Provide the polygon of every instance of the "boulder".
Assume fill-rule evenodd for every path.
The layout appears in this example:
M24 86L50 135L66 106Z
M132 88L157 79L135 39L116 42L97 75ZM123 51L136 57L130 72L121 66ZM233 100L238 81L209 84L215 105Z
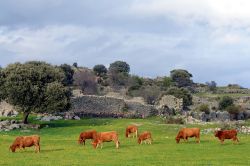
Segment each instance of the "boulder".
M218 120L221 121L229 121L230 119L230 114L226 111L218 111L216 112Z

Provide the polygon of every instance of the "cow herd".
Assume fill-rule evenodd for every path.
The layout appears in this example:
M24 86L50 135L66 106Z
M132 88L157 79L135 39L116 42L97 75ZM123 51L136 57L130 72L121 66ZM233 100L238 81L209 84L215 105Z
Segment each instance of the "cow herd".
M120 145L120 144L117 131L100 132L96 132L96 130L90 130L80 133L78 140L78 144L84 144L85 146L85 142L88 138L92 140L92 144L95 149L99 147L99 145L102 149L104 141L105 142L109 142L113 141L115 143L115 147L118 149ZM18 149L22 150L26 147L36 146L35 147L35 152L40 152L40 137L37 135L33 135L29 136L17 136L13 143L9 148L12 152L14 152ZM147 131L145 131L138 135L138 127L134 125L128 125L125 131L125 136L126 138L130 137L137 138L138 144L146 143L151 144L153 140L151 132ZM200 143L200 129L198 128L182 128L178 133L175 139L176 139L176 143L179 143L181 138L182 139L186 142L187 142L189 137L195 137L196 141L196 143ZM237 137L237 132L234 128L233 130L221 130L215 131L214 136L219 138L218 139L220 140L221 144L223 144L225 139L231 139L235 142L239 142L238 138Z

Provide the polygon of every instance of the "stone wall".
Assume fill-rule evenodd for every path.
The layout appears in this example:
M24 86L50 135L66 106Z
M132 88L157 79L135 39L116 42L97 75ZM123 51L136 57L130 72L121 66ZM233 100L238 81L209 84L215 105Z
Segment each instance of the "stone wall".
M103 96L85 95L80 97L74 98L72 100L72 108L69 112L82 117L116 117L114 118L122 117L137 118L141 118L150 116L157 115L158 111L152 106L148 105L144 105L140 103L135 102L125 101L126 100L111 97Z
M183 110L183 99L180 99L175 97L171 95L164 95L160 100L157 106L158 109L161 109L167 107L170 109L174 109L175 111L180 112Z

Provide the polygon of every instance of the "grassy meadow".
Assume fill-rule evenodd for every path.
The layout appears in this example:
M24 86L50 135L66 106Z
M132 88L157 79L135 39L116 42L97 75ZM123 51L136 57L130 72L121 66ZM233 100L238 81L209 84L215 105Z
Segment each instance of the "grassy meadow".
M9 132L0 132L0 165L54 165L58 165L62 166L67 165L77 165L112 166L116 165L131 166L135 165L137 166L158 165L156 166L167 165L171 166L178 165L182 166L193 165L217 165L221 166L246 165L250 165L250 136L243 134L238 134L241 143L234 145L231 140L226 140L224 145L221 145L217 139L212 134L201 134L201 144L196 144L194 138L190 138L188 143L181 142L179 145L174 140L178 130L184 126L178 125L170 125L162 124L160 120L156 118L150 119L83 119L78 121L68 120L64 120L48 122L44 122L32 121L32 123L39 123L50 126L37 130L32 130L28 132L17 130ZM95 129L98 131L108 131L115 130L119 133L119 137L121 144L120 149L116 149L113 142L104 143L103 149L93 149L90 140L87 140L85 147L77 144L78 136L80 132L89 129ZM28 148L24 151L18 151L15 153L10 152L8 149L16 136L21 135L30 135L32 134L39 134L41 137L41 152L37 154L34 151L34 147ZM139 132L147 130L151 131L154 140L152 145L138 145L135 138L125 138L125 127L132 123L139 124ZM206 128L217 127L214 125L209 125L205 126L199 126L203 129Z

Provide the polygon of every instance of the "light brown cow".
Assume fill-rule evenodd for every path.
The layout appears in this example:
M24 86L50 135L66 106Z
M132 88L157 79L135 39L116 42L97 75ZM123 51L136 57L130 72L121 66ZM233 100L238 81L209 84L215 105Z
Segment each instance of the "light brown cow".
M103 142L108 142L113 141L115 143L117 150L119 147L119 145L120 143L118 139L118 135L116 131L111 131L107 132L101 132L97 133L95 140L92 143L92 144L94 148L98 148L100 144L102 149L103 146Z
M10 150L13 152L17 151L15 150L17 149L21 149L21 148L25 149L25 147L28 147L35 146L35 152L40 152L40 137L37 135L33 135L29 136L21 136L17 137L13 143L10 147Z
M221 144L223 144L225 139L231 139L235 142L234 143L237 141L238 143L239 141L237 137L237 130L233 129L231 130L223 130L215 131L215 137L219 137L218 138L221 142Z
M134 125L129 125L126 129L125 135L127 138L131 136L131 134L134 139L134 135L137 139L138 131L138 127Z
M184 139L184 141L188 141L188 137L194 137L196 138L196 142L199 143L200 143L200 129L198 128L182 128L179 132L177 136L176 137L176 142L179 143L180 141L180 139Z
M87 131L80 133L78 141L79 145L80 144L84 143L85 146L85 140L88 139L93 139L91 140L95 139L97 132L94 130L91 130Z
M146 132L141 133L138 138L138 144L142 144L143 140L145 144L148 143L148 144L152 144L152 140L153 141L151 133L148 131L144 131Z

